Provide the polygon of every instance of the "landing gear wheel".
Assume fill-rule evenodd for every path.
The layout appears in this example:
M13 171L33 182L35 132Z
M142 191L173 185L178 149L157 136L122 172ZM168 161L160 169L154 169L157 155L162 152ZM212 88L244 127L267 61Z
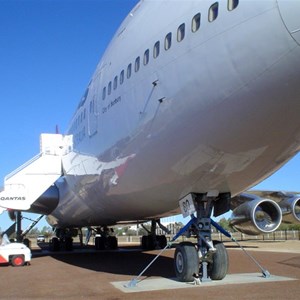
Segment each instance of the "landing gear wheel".
M142 249L147 250L154 250L155 248L155 242L153 238L153 236L149 235L147 236L143 236L142 239Z
M199 272L199 262L198 253L193 243L188 242L184 242L179 244L176 248L174 259L174 263L176 275L179 281L186 282L192 282L194 279L194 274L198 274Z
M58 238L57 237L53 237L49 246L50 246L50 250L54 252L56 252L60 250L60 242Z
M68 251L72 251L73 249L73 238L69 237L65 238L65 250Z
M31 248L31 243L29 239L27 238L26 237L23 241L23 244L29 248Z
M163 249L167 246L167 239L165 235L159 235L161 236L157 236L157 240L160 248Z
M227 251L223 243L218 242L214 242L214 246L216 249L216 251L213 256L213 262L208 265L208 274L212 280L222 280L226 275L228 271L229 264L229 260Z
M96 250L104 250L105 248L105 238L103 237L96 237L95 240L95 246Z
M107 240L108 248L113 250L118 249L118 242L116 237L114 236L110 236L106 238L108 239Z
M11 258L11 262L13 266L17 267L24 266L25 262L25 260L23 255L15 255Z

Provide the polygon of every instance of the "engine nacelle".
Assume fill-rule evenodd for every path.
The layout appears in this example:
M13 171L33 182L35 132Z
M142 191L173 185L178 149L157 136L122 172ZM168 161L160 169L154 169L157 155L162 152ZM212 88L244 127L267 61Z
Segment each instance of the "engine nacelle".
M263 233L269 233L274 231L280 226L282 219L282 214L281 210L279 206L275 201L268 199L263 199L255 196L256 200L247 201L240 205L234 209L231 218L230 225L239 231L246 234L253 235L257 235Z
M290 224L292 224L296 222L300 222L300 197L298 196L292 196L292 197L285 199L278 203L282 211L282 222Z

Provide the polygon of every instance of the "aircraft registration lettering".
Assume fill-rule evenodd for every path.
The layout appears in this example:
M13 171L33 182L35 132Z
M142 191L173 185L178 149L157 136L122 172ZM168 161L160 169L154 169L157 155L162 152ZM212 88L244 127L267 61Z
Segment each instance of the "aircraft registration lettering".
M119 96L119 97L113 100L106 106L102 108L102 112L103 114L109 111L112 107L121 102L121 96Z

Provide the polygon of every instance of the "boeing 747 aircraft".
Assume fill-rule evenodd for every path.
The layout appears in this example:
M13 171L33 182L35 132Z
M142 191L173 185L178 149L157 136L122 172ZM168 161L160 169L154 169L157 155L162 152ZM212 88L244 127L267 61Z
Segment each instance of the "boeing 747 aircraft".
M57 251L63 241L68 248L72 246L72 236L82 227L94 228L99 234L95 241L97 249L117 248L117 239L110 235L109 225L152 221L151 231L142 240L142 246L147 249L166 245L166 236L156 236L155 231L161 217L177 214L181 210L184 216L195 216L186 233L197 237L197 244L179 243L175 253L175 271L181 281L191 281L194 273L203 276L205 266L211 279L223 279L227 273L228 257L224 244L211 241L211 215L218 216L233 209L232 225L242 232L252 234L271 232L277 229L281 222L298 222L300 218L300 195L286 192L244 192L277 170L300 150L300 0L267 0L263 1L229 0L160 1L142 0L132 10L120 26L99 63L89 84L75 111L66 134L41 134L41 153L7 176L0 197L0 206L14 218L18 211L26 211L46 215L49 224L55 228L57 237L52 240L52 248Z

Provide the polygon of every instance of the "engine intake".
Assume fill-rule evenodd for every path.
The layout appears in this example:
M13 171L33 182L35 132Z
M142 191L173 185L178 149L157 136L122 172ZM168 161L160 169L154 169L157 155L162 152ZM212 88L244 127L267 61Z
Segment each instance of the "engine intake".
M281 210L279 206L275 201L268 199L263 199L255 196L256 200L247 201L240 205L234 209L231 218L230 225L239 231L246 234L253 235L257 235L263 233L269 233L274 231L280 226L282 219L282 214Z
M282 222L290 224L292 224L300 221L300 197L298 196L292 196L292 197L285 199L278 203L282 211L282 216L283 214L282 221Z

